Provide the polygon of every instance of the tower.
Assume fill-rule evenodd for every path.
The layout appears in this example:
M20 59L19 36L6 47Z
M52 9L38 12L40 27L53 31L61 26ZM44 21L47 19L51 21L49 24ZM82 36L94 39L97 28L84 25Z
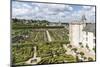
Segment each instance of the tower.
M87 20L85 16L85 14L83 14L81 18L81 22L80 20L79 25L80 23L79 28L79 45L81 43L82 44L84 38L83 35L83 33L84 35L83 30L86 26L86 20Z
M85 14L83 14L81 18L81 22L83 23L83 27L85 27L87 22L86 23L87 20Z
M85 14L83 14L81 20L84 24L85 23L87 19L86 20Z
M79 44L83 42L83 28L85 27L86 23L86 19L85 15L82 15L81 19L79 20L81 21L75 21L69 24L70 37L70 41L71 43L70 44L77 46L81 46Z

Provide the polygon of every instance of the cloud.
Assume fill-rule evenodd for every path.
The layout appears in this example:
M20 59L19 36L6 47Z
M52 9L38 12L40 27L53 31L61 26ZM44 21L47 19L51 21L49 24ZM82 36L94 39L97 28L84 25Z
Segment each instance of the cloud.
M54 22L54 21L58 22L59 21L65 22L69 22L73 20L80 20L82 15L85 14L89 22L90 21L95 20L95 18L93 20L93 17L95 17L95 11L95 7L91 6L76 6L76 7L71 5L57 4L42 3L35 3L31 2L33 3L29 2L19 2L13 1L12 6L12 17L22 18L20 19L24 18L25 19L38 19L42 20L46 19L46 20ZM82 8L79 8L80 7Z
M84 6L83 9L76 11L75 10L72 14L72 18L73 16L75 20L81 20L82 15L85 15L87 19L87 22L95 22L95 7L91 6ZM93 17L94 17L94 18L93 19Z
M38 7L34 7L30 5L27 3L19 2L15 2L15 0L12 4L12 17L23 17L23 18L30 15L31 16L40 10L39 9Z
M91 9L91 6L83 6L84 9Z

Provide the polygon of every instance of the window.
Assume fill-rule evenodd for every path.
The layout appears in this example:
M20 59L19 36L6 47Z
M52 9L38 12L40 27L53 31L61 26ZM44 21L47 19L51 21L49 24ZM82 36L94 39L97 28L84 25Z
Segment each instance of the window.
M93 39L93 43L96 43L96 39Z
M88 41L88 37L86 37L86 41Z
M86 35L88 35L88 32L86 32Z

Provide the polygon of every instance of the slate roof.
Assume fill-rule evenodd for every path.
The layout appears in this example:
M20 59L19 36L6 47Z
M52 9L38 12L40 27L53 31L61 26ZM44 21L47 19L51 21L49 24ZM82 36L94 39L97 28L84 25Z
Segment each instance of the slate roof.
M95 28L95 23L86 23L86 25L83 29L83 31L89 32L93 32L95 36L96 26Z

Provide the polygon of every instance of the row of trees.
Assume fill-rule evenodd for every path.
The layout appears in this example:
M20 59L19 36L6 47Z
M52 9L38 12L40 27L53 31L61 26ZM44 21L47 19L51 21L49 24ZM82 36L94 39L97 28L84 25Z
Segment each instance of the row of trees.
M30 25L39 26L44 26L49 24L49 21L45 20L32 20L20 19L14 18L16 19L12 19L12 24L15 25L13 24L24 25L22 24L26 25Z

